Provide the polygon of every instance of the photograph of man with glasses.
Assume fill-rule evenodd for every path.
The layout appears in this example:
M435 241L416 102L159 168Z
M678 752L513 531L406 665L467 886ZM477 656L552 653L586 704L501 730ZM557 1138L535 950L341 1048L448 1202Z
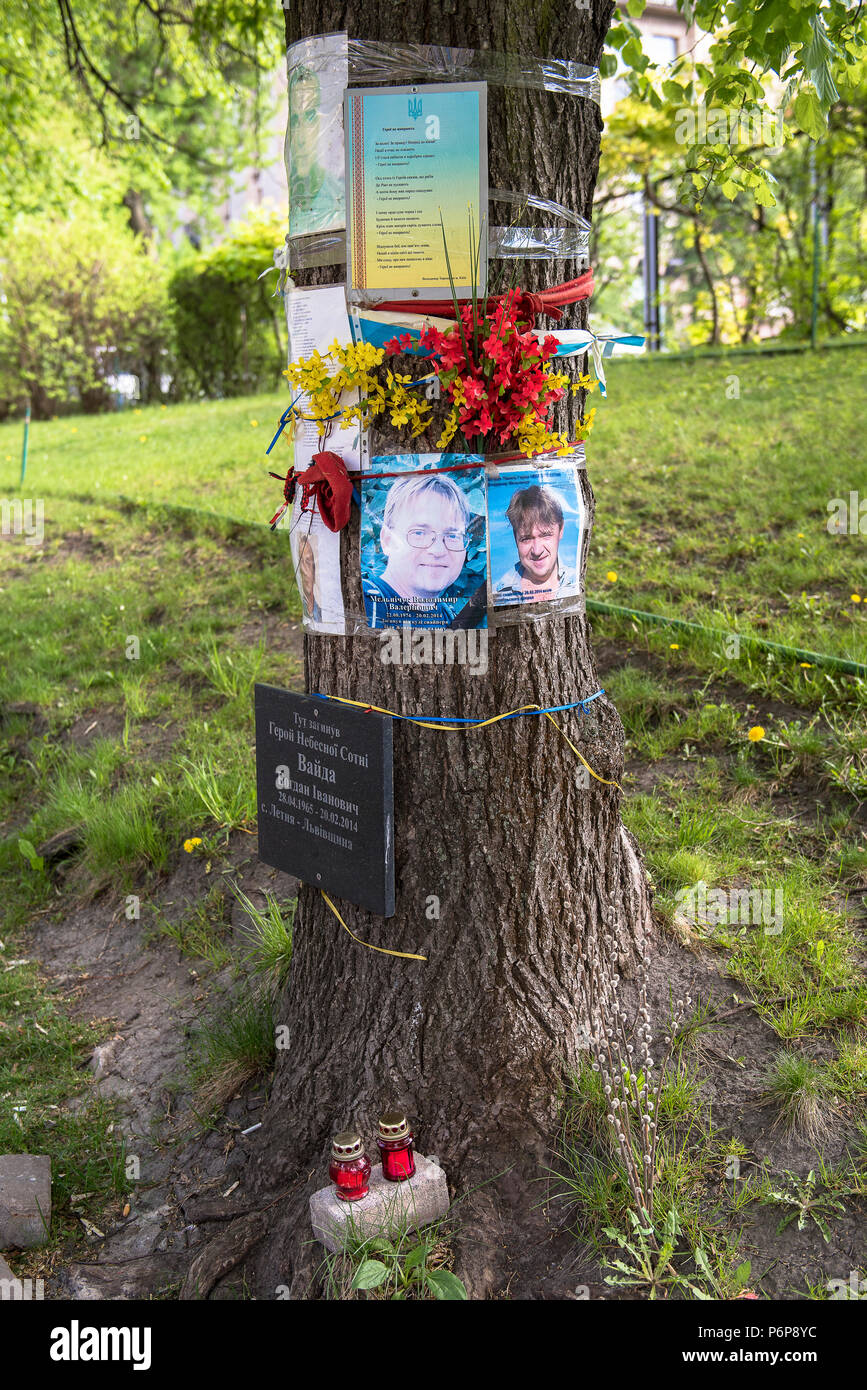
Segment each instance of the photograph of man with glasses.
M406 623L419 628L486 626L486 608L473 600L486 583L485 533L481 467L449 474L416 472L389 485L377 536L375 520L362 538L362 584L368 623L371 628L399 627ZM474 495L480 510L476 511L470 503ZM369 500L365 488L365 507Z

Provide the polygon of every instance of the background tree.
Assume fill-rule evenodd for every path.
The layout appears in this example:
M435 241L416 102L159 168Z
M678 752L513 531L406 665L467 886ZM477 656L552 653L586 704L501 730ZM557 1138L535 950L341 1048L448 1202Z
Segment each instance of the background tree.
M722 109L716 130L728 132L717 144L737 159L746 151L769 184L745 190L726 178L705 189L700 206L682 195L691 160L695 109L684 104L683 87L666 79L661 86L671 92L658 110L630 95L618 103L607 124L593 223L594 256L603 269L593 309L619 325L640 327L628 315L637 312L633 280L621 273L624 265L638 274L641 208L648 203L661 213L662 272L670 271L663 289L667 344L744 343L778 333L802 339L810 335L814 231L820 239L819 330L836 334L864 327L866 309L860 272L865 253L863 190L866 167L864 97L843 65L834 65L838 95L830 111L828 129L818 141L776 119L762 123ZM693 69L680 67L681 80Z
M601 58L603 75L614 75L621 60L632 90L648 111L662 112L667 103L681 109L703 105L735 118L754 113L774 120L780 111L786 136L801 132L817 140L823 138L842 84L852 90L863 84L867 51L867 15L845 0L677 0L677 9L710 39L700 58L686 50L670 65L654 64L642 51L641 34L634 20L643 14L647 0L629 0L607 35L608 52ZM699 208L708 189L724 185L730 198L741 190L761 205L773 206L773 182L752 149L720 141L712 126L690 144L677 194L679 202Z
M4 7L4 41L0 57L0 207L6 224L18 209L62 210L82 192L87 150L99 153L102 179L111 180L137 234L168 230L193 210L203 229L213 224L212 208L234 172L257 161L274 110L273 57L282 26L279 11L269 0L247 0L241 5L219 0L115 0L106 5L88 0L48 0L36 6L28 0L10 0Z
M640 858L620 822L618 780L623 766L623 730L612 703L603 696L583 719L564 717L588 762L610 784L582 786L576 758L547 719L529 718L480 733L438 735L403 724L395 724L396 915L387 921L340 902L351 930L373 945L425 954L427 964L391 958L354 944L313 889L302 887L296 921L292 969L277 1017L290 1028L290 1047L278 1054L267 1137L256 1179L262 1198L290 1185L292 1194L269 1211L269 1233L254 1255L259 1290L289 1283L294 1297L305 1294L316 1257L309 1247L308 1195L323 1179L328 1136L351 1119L370 1136L382 1106L402 1105L418 1124L420 1150L439 1155L459 1193L484 1182L462 1209L460 1268L475 1297L497 1286L520 1262L532 1229L540 1224L538 1179L550 1157L557 1113L560 1070L577 1064L584 1043L576 970L580 958L603 958L629 972L647 937L648 905ZM379 637L305 638L306 688L370 701L398 711L478 718L525 704L558 705L592 694L599 686L586 618L555 619L492 632L488 675L481 679L461 667L383 666ZM459 14L441 0L392 9L364 2L348 14L331 0L293 0L286 14L287 39L332 32L348 23L350 35L380 41L430 42L530 55L569 54L580 62L597 65L611 5L553 13L528 4L464 3ZM489 156L491 185L542 194L589 216L599 157L600 109L586 99L494 86L489 87ZM357 513L341 538L345 604L350 612L362 612ZM572 277L574 263L521 266L520 282L530 289ZM374 452L406 450L386 435L373 441ZM583 473L584 501L592 519L593 493ZM305 279L338 279L336 272L310 272ZM236 1239L256 1237L243 1225ZM584 306L569 321L586 321Z

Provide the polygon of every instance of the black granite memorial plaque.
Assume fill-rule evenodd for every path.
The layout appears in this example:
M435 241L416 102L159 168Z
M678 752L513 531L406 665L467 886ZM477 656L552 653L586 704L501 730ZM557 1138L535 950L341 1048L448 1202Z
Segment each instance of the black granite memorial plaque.
M303 696L265 685L255 685L259 856L264 862L386 918L394 914L394 847L391 719L313 696Z

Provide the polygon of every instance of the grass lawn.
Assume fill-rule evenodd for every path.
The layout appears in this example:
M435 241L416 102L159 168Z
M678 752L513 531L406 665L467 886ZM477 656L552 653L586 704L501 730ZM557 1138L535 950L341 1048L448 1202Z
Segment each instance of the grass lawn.
M71 1023L61 994L47 986L27 949L29 924L102 896L144 895L184 859L187 839L219 866L231 838L256 827L251 690L255 679L299 686L299 618L284 534L265 529L281 493L262 456L284 401L273 396L34 424L25 495L45 499L45 542L37 548L14 536L0 539L0 765L0 882L4 916L0 945L0 1152L25 1146L52 1153L65 1177L57 1191L55 1239L69 1235L72 1190L122 1192L122 1154L106 1103L66 1106L93 1085L80 1065L107 1030L106 1020ZM709 954L780 1043L774 1089L782 1116L820 1136L830 1115L852 1135L867 1124L862 902L867 883L865 681L703 638L594 615L594 638L604 683L617 702L628 738L625 819L643 845L663 921L688 948ZM864 536L827 533L828 502L867 486L859 457L866 357L858 350L780 357L613 363L588 454L598 506L588 579L590 596L691 619L718 629L867 661ZM685 934L676 894L701 880L710 887L782 891L783 933L701 923ZM212 907L204 901L179 924L153 915L152 934L217 969L226 965L228 947L211 934ZM16 496L21 426L0 426L0 496ZM665 1191L682 1194L720 1154L708 1128L701 1154L666 1178ZM665 1101L673 1120L699 1108L699 1075L692 1061ZM624 1215L606 1179L595 1207L576 1176L586 1213L596 1211L594 1238ZM74 826L75 851L59 869L40 865L37 845ZM585 1077L569 1103L585 1129L599 1100ZM689 1207L696 1240L704 1218L700 1202ZM826 1173L829 1192L857 1191Z

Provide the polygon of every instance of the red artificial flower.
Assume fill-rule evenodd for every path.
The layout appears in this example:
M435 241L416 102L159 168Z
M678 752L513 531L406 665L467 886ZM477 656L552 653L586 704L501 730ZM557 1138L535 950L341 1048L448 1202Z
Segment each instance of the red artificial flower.
M494 306L488 315L486 305L475 319L471 305L463 305L457 322L445 332L426 325L420 333L421 346L430 354L446 396L453 401L459 394L458 428L467 437L491 434L502 445L517 434L522 419L527 415L544 424L548 433L552 429L547 417L553 404L564 396L564 388L551 385L544 366L558 346L552 334L540 341L519 317L522 292L514 289Z
M413 340L412 335L408 333L404 333L389 340L384 344L384 350L388 356L395 355L399 353L409 351L413 346Z

